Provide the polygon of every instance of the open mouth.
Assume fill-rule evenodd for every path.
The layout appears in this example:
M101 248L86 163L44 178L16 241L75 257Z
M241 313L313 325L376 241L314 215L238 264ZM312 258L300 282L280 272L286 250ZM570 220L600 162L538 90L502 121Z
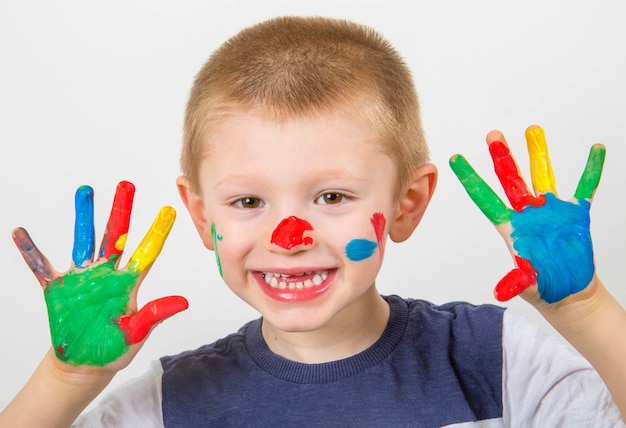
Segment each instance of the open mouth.
M328 277L328 270L321 270L323 271L307 272L295 275L282 274L269 272L264 272L263 277L265 281L270 287L280 289L297 289L310 288L321 285Z
M275 299L283 301L304 301L312 299L327 291L334 277L335 270L319 270L293 274L288 274L272 272L262 272L262 276L264 283L268 286L262 287L266 294Z

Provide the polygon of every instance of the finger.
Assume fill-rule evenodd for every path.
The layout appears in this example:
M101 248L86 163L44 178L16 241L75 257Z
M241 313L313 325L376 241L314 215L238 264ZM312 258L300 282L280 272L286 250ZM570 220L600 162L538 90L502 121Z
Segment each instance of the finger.
M525 133L530 161L530 165L531 177L534 189L537 195L549 192L557 195L555 177L552 168L544 131L540 126L533 125L528 127Z
M77 189L75 196L75 212L76 214L74 232L74 245L72 254L73 262L76 267L83 267L84 261L92 261L94 252L94 237L95 233L94 226L94 218L93 189L89 186L82 186Z
M499 301L507 301L520 294L529 287L535 284L537 273L529 261L517 256L515 256L518 266L518 267L512 270L499 281L494 291L495 298Z
M42 287L48 286L57 275L47 259L36 246L29 235L26 230L20 227L13 230L12 235L13 239L26 263L35 275Z
M524 180L519 173L519 169L502 134L498 131L492 131L487 135L487 140L495 171L506 195L510 202L514 210L520 212L529 204L536 205L535 200Z
M150 229L141 242L129 260L128 267L131 272L143 272L149 268L154 262L158 256L171 229L174 223L176 215L175 209L165 205L160 211L153 223Z
M119 327L124 333L126 343L130 345L141 342L151 330L154 325L188 308L188 302L183 296L169 296L149 302L139 311L131 316L124 316L119 318L118 323Z
M454 155L450 160L450 166L470 197L487 218L494 224L497 225L510 221L511 216L511 212L497 195L476 172L462 155Z
M118 260L124 249L128 232L135 190L135 187L131 182L123 181L118 184L114 198L109 218L99 252L99 257L109 260Z
M599 184L602 172L606 154L606 148L600 144L595 144L590 150L589 156L586 165L585 169L581 177L574 195L576 199L584 199L591 200Z

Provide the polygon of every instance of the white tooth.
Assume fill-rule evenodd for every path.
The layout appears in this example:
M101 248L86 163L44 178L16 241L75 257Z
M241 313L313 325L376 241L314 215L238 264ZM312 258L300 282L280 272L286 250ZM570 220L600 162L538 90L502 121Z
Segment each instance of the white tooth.
M312 282L312 283L316 285L320 285L323 281L323 279L321 275L319 274L317 274L313 277Z
M285 274L281 274L279 275L283 278L287 278L291 275Z
M271 277L270 284L271 287L276 288L278 287L278 282L276 278L275 277Z
M299 289L305 288L304 287L304 286L303 282L299 281L300 282L296 282L295 287Z
M280 289L285 289L287 288L287 284L285 282L281 281L278 285Z
M304 287L309 288L313 286L314 284L312 280L308 279L303 283Z

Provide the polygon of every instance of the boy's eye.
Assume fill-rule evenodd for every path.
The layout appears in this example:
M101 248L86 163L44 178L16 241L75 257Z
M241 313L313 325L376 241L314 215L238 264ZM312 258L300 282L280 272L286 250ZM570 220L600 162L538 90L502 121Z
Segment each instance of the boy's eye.
M258 198L252 197L245 197L236 201L236 205L237 205L243 208L250 209L259 208L263 206L263 202Z
M339 193L326 193L318 197L318 198L316 202L319 204L337 204L343 201L345 197L343 194Z

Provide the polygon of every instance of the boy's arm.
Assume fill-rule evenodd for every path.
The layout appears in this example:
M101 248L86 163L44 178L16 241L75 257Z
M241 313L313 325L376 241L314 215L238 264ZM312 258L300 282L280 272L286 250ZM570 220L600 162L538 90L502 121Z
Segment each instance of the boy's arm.
M622 414L626 418L626 372L623 360L626 350L626 314L623 308L609 293L596 275L590 232L589 208L600 179L606 150L602 145L593 145L587 163L573 198L567 202L558 198L544 134L539 126L531 126L526 130L534 195L529 189L521 176L502 134L494 130L486 136L496 172L512 208L507 207L461 155L453 156L450 161L451 167L474 202L495 226L505 240L517 265L496 286L495 295L498 300L505 301L519 294L538 309L543 316L589 361L603 378Z
M175 219L174 208L164 207L124 268L118 269L128 230L135 186L127 182L121 182L118 186L100 250L94 261L93 190L84 185L76 191L76 216L72 267L64 274L58 273L35 245L26 231L19 227L13 234L16 245L43 288L50 324L52 347L25 386L0 415L0 426L68 426L111 380L115 373L127 366L138 351L153 327L158 323L188 306L186 299L177 295L151 301L138 311L136 299L139 285L158 256Z

